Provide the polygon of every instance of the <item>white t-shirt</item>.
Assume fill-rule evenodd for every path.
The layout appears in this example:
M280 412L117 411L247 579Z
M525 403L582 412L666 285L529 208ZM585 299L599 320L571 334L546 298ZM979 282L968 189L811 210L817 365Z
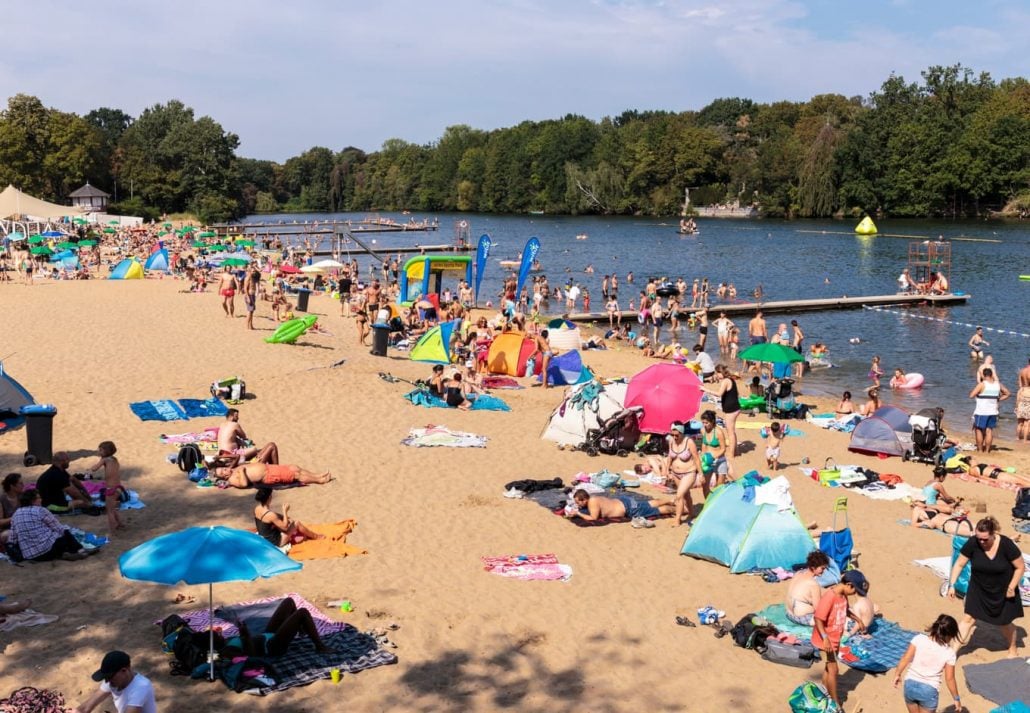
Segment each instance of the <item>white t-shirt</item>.
M946 665L956 665L956 655L954 650L947 646L940 645L924 634L919 634L910 642L916 649L914 658L906 672L905 679L920 682L939 690L943 671Z
M692 360L700 365L703 374L709 374L713 373L715 369L715 365L711 357L707 353L702 351L696 354L695 358Z
M135 673L129 685L123 689L113 689L107 681L100 683L100 690L112 694L115 707L118 713L123 713L133 706L141 708L142 713L158 713L152 684L149 679L139 673Z

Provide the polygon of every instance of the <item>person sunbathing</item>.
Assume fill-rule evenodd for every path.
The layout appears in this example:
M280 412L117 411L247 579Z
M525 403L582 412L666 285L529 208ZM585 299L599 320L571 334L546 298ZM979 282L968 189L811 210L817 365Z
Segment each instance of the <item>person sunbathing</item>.
M273 489L265 487L259 487L254 498L258 503L254 510L254 517L255 525L258 535L267 540L276 547L284 547L288 545L297 544L307 539L324 539L323 535L316 533L300 522L289 517L290 504L283 503L281 515L273 511L270 506L273 495Z
M965 473L973 477L994 480L999 482L1015 484L1021 487L1030 487L1030 478L1006 471L999 466L985 463L972 464L972 456L964 455L956 455L946 461L945 467L949 473Z
M235 465L252 458L261 463L278 464L278 452L276 443L271 442L260 448L254 445L248 440L247 435L239 422L239 410L234 408L229 408L226 414L225 420L219 427L217 439L220 456L235 456L236 460Z
M248 656L265 657L280 657L287 653L290 645L300 633L306 634L312 641L318 653L327 653L331 651L322 641L310 612L306 609L298 609L292 598L287 597L279 605L267 623L263 632L254 634L250 631L246 621L237 621L239 635L228 639L225 648L238 649Z
M242 489L253 487L260 484L269 485L286 485L295 483L308 484L325 484L331 480L331 475L328 470L320 474L312 472L295 465L251 463L232 467L216 467L213 471L215 479L224 481L230 486Z
M786 616L795 623L807 626L813 626L815 609L822 595L822 588L816 579L826 571L830 564L829 557L823 552L819 550L813 550L806 558L806 568L796 573L790 581L785 597Z
M936 529L950 535L969 537L973 535L973 525L968 518L966 511L960 508L951 513L938 512L927 509L922 503L916 502L912 504L912 512L911 523L912 527L927 529Z
M589 522L607 519L638 518L643 519L674 514L675 504L666 500L640 500L623 494L612 497L593 495L582 489L577 489L572 496L578 509L566 515L570 518L577 517Z

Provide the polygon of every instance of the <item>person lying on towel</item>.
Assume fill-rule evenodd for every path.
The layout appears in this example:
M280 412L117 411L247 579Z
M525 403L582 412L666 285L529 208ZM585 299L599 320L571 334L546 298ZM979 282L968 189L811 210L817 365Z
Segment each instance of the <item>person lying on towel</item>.
M588 521L595 521L603 519L640 518L648 518L666 515L671 515L676 511L673 501L654 499L646 501L633 498L627 495L619 495L612 497L592 495L581 489L577 489L572 497L579 509L568 514L567 517L578 517Z
M331 475L328 470L322 473L316 473L304 469L296 465L280 464L250 463L234 467L216 467L213 471L215 479L225 481L229 486L244 489L260 485L287 485L296 483L307 484L325 484L331 480Z
M236 621L239 631L239 636L228 638L225 649L238 650L249 656L266 657L279 657L287 653L290 645L299 634L306 634L312 641L318 653L327 653L331 651L320 637L309 610L298 608L292 598L287 597L281 603L268 621L264 632L259 633L251 632L245 621ZM224 648L220 655L226 657L226 653Z

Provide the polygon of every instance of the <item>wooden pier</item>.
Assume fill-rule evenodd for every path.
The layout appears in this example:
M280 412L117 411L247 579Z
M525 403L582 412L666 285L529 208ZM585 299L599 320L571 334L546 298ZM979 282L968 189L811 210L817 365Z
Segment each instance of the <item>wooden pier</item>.
M245 223L220 223L209 226L214 230L231 235L264 235L275 234L285 237L296 235L329 234L345 229L355 232L366 233L429 232L439 231L439 221L428 221L401 223L394 221L375 219L366 220L332 220L301 222L292 222L272 221Z
M715 319L720 312L725 312L728 317L739 315L753 316L759 308L765 315L855 309L867 307L900 306L924 306L941 307L963 305L968 301L970 295L949 293L941 295L912 295L904 294L861 296L832 298L738 303L719 303L708 308L710 321ZM566 316L570 321L585 322L608 320L607 312L592 312L590 313L573 313ZM699 310L681 308L680 317ZM632 312L626 310L622 310L623 317Z

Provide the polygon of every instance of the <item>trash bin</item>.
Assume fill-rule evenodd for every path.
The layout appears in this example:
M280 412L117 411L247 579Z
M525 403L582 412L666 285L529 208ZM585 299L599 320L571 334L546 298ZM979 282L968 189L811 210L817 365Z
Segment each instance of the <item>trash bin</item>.
M20 412L26 419L27 445L28 449L23 458L24 466L46 465L52 463L53 448L53 419L57 412L55 406L44 404L35 404L21 407Z
M371 354L384 357L387 356L387 352L390 334L390 328L388 324L377 323L372 326L373 338L373 344Z
M310 296L311 290L304 288L299 288L296 290L297 296L297 312L308 312L308 301Z

